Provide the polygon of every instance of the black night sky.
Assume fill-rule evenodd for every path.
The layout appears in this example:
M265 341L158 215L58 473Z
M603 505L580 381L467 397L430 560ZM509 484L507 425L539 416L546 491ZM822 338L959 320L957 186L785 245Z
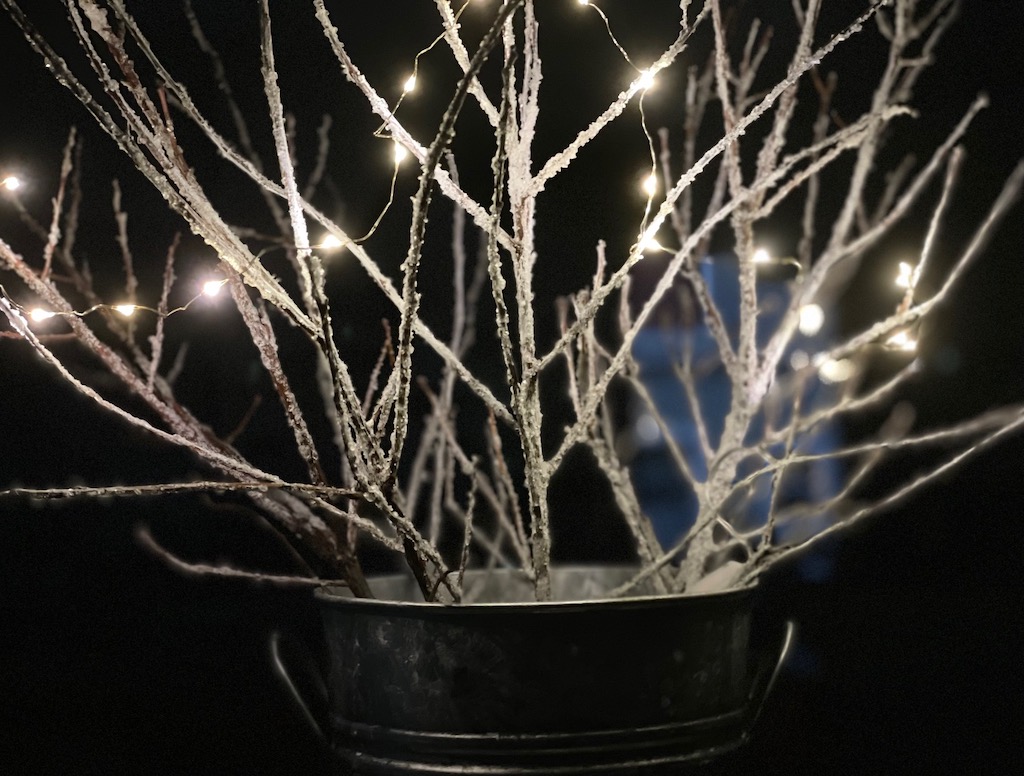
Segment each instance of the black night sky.
M308 593L177 574L136 544L133 531L142 524L185 558L287 572L290 561L237 504L178 496L159 500L41 504L0 499L0 774L328 773L328 760L274 679L267 639L275 629L314 645L320 635L317 614ZM1024 438L989 451L915 499L847 533L834 550L836 567L830 579L812 584L790 569L771 576L762 587L766 616L797 619L804 649L772 694L752 744L722 766L722 774L997 773L1024 759L1024 711L1021 560L1024 556ZM5 15L0 20L0 177L16 173L27 181L18 197L46 225L69 125L76 124L82 139L84 196L78 248L102 286L123 283L111 206L111 178L121 180L141 287L156 300L167 245L183 225L49 74ZM992 99L967 136L965 171L947 227L950 242L966 240L1024 151L1023 3L1016 0L963 0L961 14L915 92L921 118L902 124L889 152L935 148L981 90ZM25 343L0 337L0 487L181 481L198 471L191 459L101 414L29 353ZM923 330L925 388L912 394L923 423L934 423L1024 399L1024 206L1019 202L961 288ZM328 109L333 119L328 176L316 203L354 231L365 230L388 198L390 143L348 141L368 137L379 125L340 73L307 2L272 0L284 103L295 111L300 176L313 165L319 116ZM633 110L580 162L599 172L570 174L552 193L561 206L538 214L541 262L537 286L553 298L585 282L597 238L609 239L611 256L628 246L643 203L623 212L621 186L646 164L646 145ZM542 88L551 119L539 141L541 159L565 144L630 78L598 19L571 0L539 0L542 52L553 67ZM221 306L203 303L185 315L172 336L191 345L180 385L183 399L221 434L234 429L264 385L251 355L232 346L245 328ZM355 60L375 84L391 84L394 99L413 55L436 35L437 13L427 0L389 0L382 19L361 2L328 3ZM255 0L192 0L197 14L223 55L241 104L261 113ZM158 50L220 127L231 122L176 2L128 3ZM363 375L375 361L386 306L360 270L341 256L329 267L340 345ZM585 478L570 472L554 488L555 509L582 513L561 537L561 556L578 560L615 559L616 527L605 523L601 492L588 496ZM641 62L674 37L675 0L606 0L602 4L624 46ZM182 118L178 129L198 175L231 222L258 224L262 202L206 148ZM303 477L268 395L238 442L243 451L284 476ZM403 108L410 127L425 139L443 104L456 69L440 46L421 60L420 81L427 90ZM369 244L387 271L395 273L403 257L415 174L407 169L398 177L394 208ZM479 201L488 201L490 141L484 121L469 109L454 146L465 162L464 187ZM871 85L870 44L855 41L835 59L840 75L837 111L862 103ZM31 16L75 68L81 65L59 1L24 2ZM0 237L37 261L41 247L1 196ZM185 233L178 275L197 280L215 265L211 249ZM782 47L794 34L789 2L735 2L743 14L783 11L775 36ZM826 0L821 30L835 32L865 4L850 0ZM863 283L841 312L851 327L884 291ZM678 127L679 107L653 91L648 104L650 125ZM441 207L432 217L428 246L442 262L449 240L447 215ZM669 38L650 42L629 31L664 18ZM487 11L474 1L463 22L469 32L482 27ZM273 159L269 128L260 125L253 136L265 159ZM438 272L436 316L446 315L447 274ZM905 230L919 239L927 216ZM622 73L622 83L607 85L607 73Z

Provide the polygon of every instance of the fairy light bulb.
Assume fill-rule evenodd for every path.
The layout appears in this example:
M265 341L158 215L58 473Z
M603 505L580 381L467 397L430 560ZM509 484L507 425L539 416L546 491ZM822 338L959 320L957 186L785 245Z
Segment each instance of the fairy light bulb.
M900 330L895 333L886 341L886 345L894 349L910 352L916 350L917 345L916 341L907 330Z
M0 180L0 186L11 192L16 191L23 186L23 182L17 175L9 175Z
M125 317L131 317L136 312L137 308L134 304L121 304L113 306L113 308L116 312Z
M772 260L771 255L767 249L763 248L759 248L754 251L751 259L754 264L769 264Z
M394 141L394 162L399 165L408 157L408 152L406 148L397 141Z
M202 295L209 297L216 297L221 291L226 281L222 280L211 279L206 281L202 284L201 291Z
M653 87L655 80L655 76L653 69L649 68L641 71L639 79L637 81L637 85L640 89L647 90Z
M853 376L855 369L854 363L848 359L825 359L819 366L818 373L822 381L828 384L834 384L844 382L848 380Z
M658 242L656 238L657 229L655 225L651 225L641 234L636 246L637 252L642 258L645 250L649 250L658 249L665 250Z
M30 319L35 322L40 322L54 317L57 313L41 308L34 308L29 313Z
M327 251L331 251L339 249L343 247L343 243L338 237L331 233L327 233L323 238L317 247L322 250Z
M790 367L795 371L799 371L807 367L811 362L810 358L806 352L802 350L796 350L790 355L789 362Z
M656 444L661 439L661 430L655 417L649 413L644 413L638 417L634 426L634 432L641 445L648 446Z
M642 189L649 197L654 195L658 189L658 179L655 173L653 172L644 178L642 184Z
M914 266L907 262L900 262L898 275L895 282L898 287L908 289L912 286L913 280Z
M658 252L666 250L658 241L654 236L647 236L642 239L639 245L639 250L642 255L650 252Z
M800 332L807 336L813 336L819 332L824 324L825 316L823 309L819 305L811 303L800 308L798 326Z
M579 5L583 5L584 6L589 5L589 0L577 0Z
M415 73L413 73L406 79L403 85L403 92L408 93L412 92L416 89L417 83L417 77Z

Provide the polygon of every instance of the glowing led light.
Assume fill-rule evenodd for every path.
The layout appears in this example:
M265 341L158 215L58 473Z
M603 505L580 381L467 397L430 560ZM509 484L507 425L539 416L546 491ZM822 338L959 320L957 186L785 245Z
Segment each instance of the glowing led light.
M394 159L396 164L401 164L408 155L407 149L395 140L394 145Z
M886 341L886 345L892 348L905 351L914 351L918 345L916 341L906 330L902 330L895 333Z
M655 173L652 173L643 179L642 186L643 191L649 196L653 196L658 190L658 179Z
M899 262L899 272L896 281L896 285L902 288L911 288L914 268L909 262Z
M589 4L589 0L577 0L580 5L587 5Z
M46 320L55 316L54 312L40 308L34 308L28 313L32 321L39 322Z
M637 420L635 424L634 429L638 442L644 446L649 446L658 442L661 437L661 431L656 419L650 413L643 413Z
M642 256L645 250L649 250L658 249L665 250L658 242L656 238L657 229L652 225L641 235L637 245L637 251Z
M756 264L766 264L772 261L771 255L766 248L757 248L751 258L752 262Z
M333 234L327 233L323 238L317 247L322 250L329 251L336 250L344 246L341 240Z
M641 73L637 82L638 88L646 90L654 86L655 79L655 75L652 69L644 69Z
M132 304L120 304L114 306L113 309L124 317L131 317L136 311L136 306Z
M819 365L819 375L823 382L831 384L843 382L851 378L855 372L855 367L852 361L848 359L826 359Z
M642 239L639 245L639 250L641 254L652 252L664 251L666 250L657 240L654 236L647 236Z
M18 177L14 175L10 175L3 178L0 182L0 186L1 186L9 191L15 191L21 188L23 184L22 180Z
M415 74L411 74L406 80L403 85L403 91L407 93L414 91L416 87L417 83L417 77Z
M823 310L818 304L809 304L800 308L798 327L801 333L807 336L812 336L816 334L820 331L825 319L825 315Z
M795 371L799 371L810 364L810 359L807 353L802 350L795 350L791 355L789 361L790 367Z
M201 293L208 297L214 297L218 295L222 289L226 281L224 280L212 280L205 281L202 285Z

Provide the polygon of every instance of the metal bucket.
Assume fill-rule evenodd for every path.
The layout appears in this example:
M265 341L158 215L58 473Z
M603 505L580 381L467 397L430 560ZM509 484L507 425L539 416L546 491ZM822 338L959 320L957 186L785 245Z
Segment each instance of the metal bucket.
M788 646L789 634L764 647L752 633L752 589L697 596L642 596L624 599L594 598L629 578L636 570L616 567L580 567L555 570L556 603L530 603L528 584L515 572L467 576L467 589L493 587L509 602L449 606L413 602L415 587L404 577L379 578L370 583L379 600L353 599L342 588L318 591L330 657L328 735L333 750L359 774L563 774L645 772L680 763L710 759L743 744Z

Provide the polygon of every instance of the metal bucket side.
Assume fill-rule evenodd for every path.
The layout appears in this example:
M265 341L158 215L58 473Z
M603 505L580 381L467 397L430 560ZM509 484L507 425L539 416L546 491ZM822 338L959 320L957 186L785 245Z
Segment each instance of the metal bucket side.
M331 736L336 752L368 773L579 773L706 757L742 743L758 671L750 651L752 590L704 596L650 596L582 602L483 604L461 606L357 600L319 592L330 653ZM608 568L570 569L570 577L609 576ZM632 572L615 569L612 577Z

